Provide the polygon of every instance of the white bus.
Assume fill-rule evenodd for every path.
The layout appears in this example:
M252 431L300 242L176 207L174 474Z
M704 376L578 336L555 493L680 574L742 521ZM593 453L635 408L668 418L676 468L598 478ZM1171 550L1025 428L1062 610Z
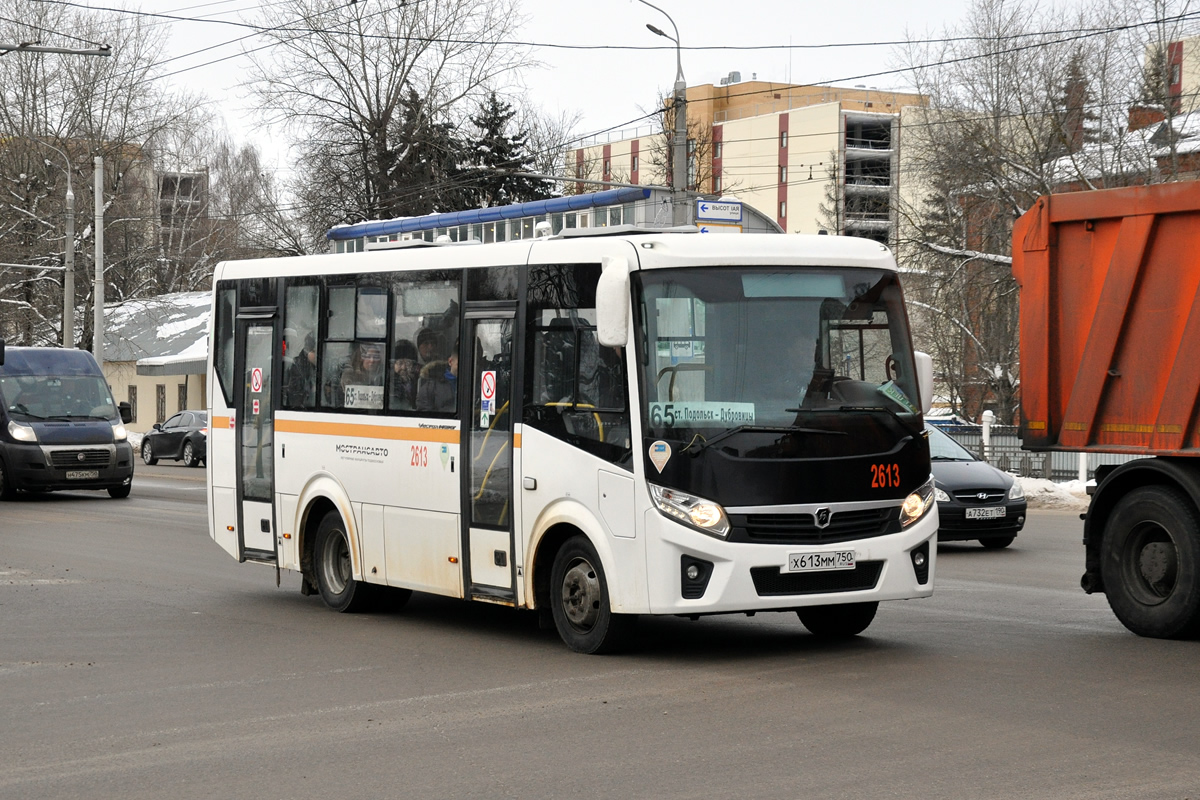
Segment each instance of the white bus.
M574 651L599 652L615 649L637 614L683 616L792 610L815 635L852 637L870 625L879 601L929 596L933 587L937 516L922 414L931 399L932 363L913 350L895 263L885 247L863 239L793 235L706 236L679 232L601 230L487 245L419 243L386 251L222 263L216 270L209 388L210 424L208 485L211 535L231 556L301 573L303 590L342 612L404 602L413 590L537 610Z

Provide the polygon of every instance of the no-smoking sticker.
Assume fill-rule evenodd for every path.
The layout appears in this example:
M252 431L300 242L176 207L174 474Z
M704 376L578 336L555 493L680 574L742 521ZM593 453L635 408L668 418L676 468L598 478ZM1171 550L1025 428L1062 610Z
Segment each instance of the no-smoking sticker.
M263 370L259 366L251 369L251 391L255 393L261 393L263 388Z
M488 414L495 414L496 372L490 370L481 372L481 413Z

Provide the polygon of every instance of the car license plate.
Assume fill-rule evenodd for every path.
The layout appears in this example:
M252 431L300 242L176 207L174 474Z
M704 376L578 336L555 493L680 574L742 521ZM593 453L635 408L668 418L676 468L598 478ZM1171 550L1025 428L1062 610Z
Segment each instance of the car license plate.
M966 519L994 519L1006 517L1006 507L1000 507L979 507L966 509Z
M802 553L793 553L789 554L785 572L807 572L837 570L847 570L855 568L855 551L850 550L846 551Z
M66 479L71 480L93 480L99 478L99 470L75 470L66 472Z

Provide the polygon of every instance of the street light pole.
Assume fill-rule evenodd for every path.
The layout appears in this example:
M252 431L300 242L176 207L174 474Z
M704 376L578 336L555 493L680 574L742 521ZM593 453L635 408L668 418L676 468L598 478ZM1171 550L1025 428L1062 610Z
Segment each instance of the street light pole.
M673 36L650 24L646 26L651 32L675 42L677 59L677 69L674 86L674 125L672 187L675 200L673 204L673 221L676 226L689 224L689 204L687 198L687 151L686 82L682 69L680 40L677 27L670 15L662 9L645 0L638 1L662 13L672 25L675 35Z
M103 157L94 156L94 228L95 250L95 284L94 289L93 354L102 369L104 361L104 345L103 341L104 321L104 244L103 225L104 221L103 208Z
M67 180L67 189L65 197L65 237L63 292L62 347L67 348L74 348L74 256L75 244L74 233L75 211L75 199L72 183L72 165L69 156L57 147L39 139L33 140L53 150L63 158L66 165L65 173Z

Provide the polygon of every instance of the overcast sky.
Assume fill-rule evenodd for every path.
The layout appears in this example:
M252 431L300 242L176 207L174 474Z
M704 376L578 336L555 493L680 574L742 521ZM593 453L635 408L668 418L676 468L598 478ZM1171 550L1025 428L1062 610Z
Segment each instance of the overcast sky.
M670 14L679 30L684 75L689 85L717 83L732 71L740 71L742 79L859 85L882 88L906 88L902 75L873 75L896 68L894 47L871 44L898 41L909 31L916 35L940 31L946 24L957 24L968 0L856 0L852 2L770 0L657 0L654 4ZM675 44L646 30L647 22L671 33L670 23L662 13L635 0L521 0L528 21L522 39L544 45L601 45L614 49L582 50L536 47L533 54L543 65L524 74L525 89L534 102L548 112L580 112L579 134L622 126L653 109L657 95L671 90L676 72ZM266 132L250 133L255 115L237 86L243 75L244 58L233 58L208 66L196 66L241 51L237 43L170 62L171 81L219 99L236 136L251 136L269 151L279 143ZM164 22L172 33L170 56L178 56L245 36L246 29L198 22ZM237 19L258 4L247 0L143 0L141 10L182 16ZM95 6L108 5L102 0L84 0ZM615 49L659 46L659 50ZM858 46L830 47L824 45L850 43ZM275 156L286 169L286 155Z

